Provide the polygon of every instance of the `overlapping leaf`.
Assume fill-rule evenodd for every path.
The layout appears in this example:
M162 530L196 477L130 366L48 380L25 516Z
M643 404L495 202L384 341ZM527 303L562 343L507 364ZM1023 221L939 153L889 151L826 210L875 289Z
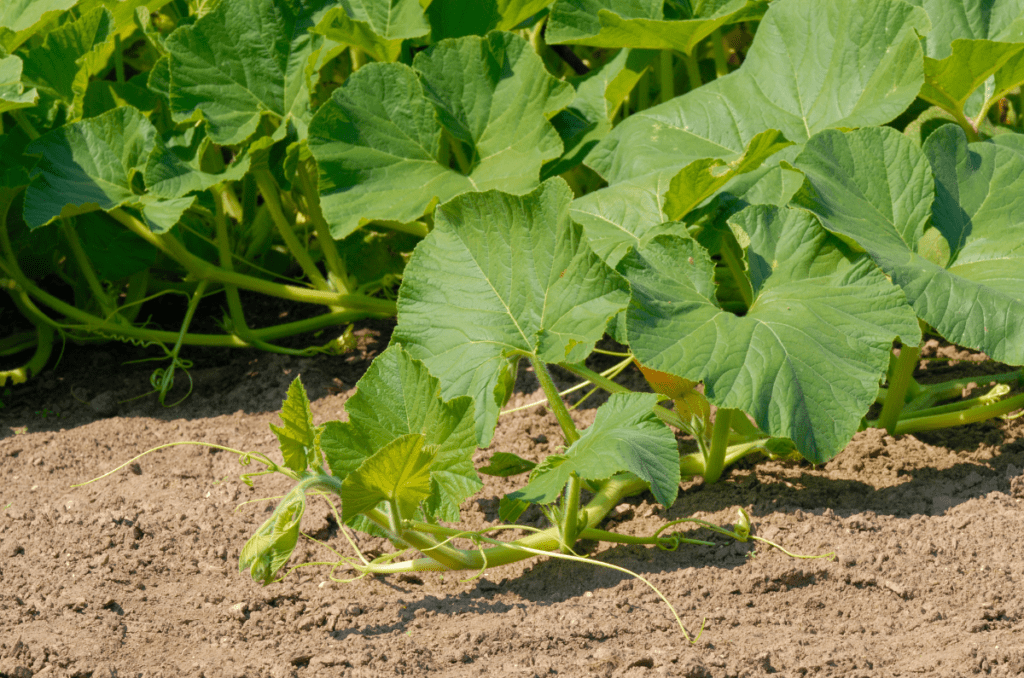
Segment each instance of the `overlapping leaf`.
M594 422L563 455L552 455L534 469L526 487L511 494L508 500L544 504L555 502L573 473L584 480L602 481L620 472L630 472L649 483L656 500L669 507L677 497L680 478L679 453L674 434L652 411L659 398L656 394L614 394L599 408Z
M823 132L810 141L795 163L806 175L808 181L793 201L817 214L827 228L861 245L904 292L918 315L950 341L986 353L997 360L1024 365L1024 173L1024 147L1015 135L970 145L959 126L948 125L932 133L921 150L912 141L889 128L872 128L844 134L836 131Z
M361 49L378 61L394 62L398 57L403 39L425 37L430 31L420 0L350 0L341 6L330 9L312 30L340 43Z
M25 86L20 82L23 68L21 59L15 56L0 57L0 113L32 106L37 102L38 94L34 88L25 92Z
M763 0L716 0L698 3L695 11L661 0L556 0L551 10L547 39L552 44L575 44L611 48L673 49L689 54L698 43L723 25L758 18L763 15L768 4Z
M121 107L99 116L63 126L39 138L29 146L29 152L40 154L43 158L34 171L25 202L25 217L30 226L37 227L59 217L67 217L102 209L108 211L125 205L139 210L154 232L165 232L176 224L184 211L194 203L194 198L186 197L190 191L206 189L219 181L241 177L247 166L242 160L222 174L205 173L198 169L198 161L186 162L189 153L185 150L167 146L157 135L155 127L135 108ZM156 188L152 193L144 194L137 190L150 183Z
M913 101L923 82L922 52L917 33L927 33L928 19L924 11L897 0L840 1L823 3L812 0L789 0L772 4L759 26L757 37L740 69L675 99L629 117L594 148L586 162L608 180L607 197L587 199L601 202L604 216L628 230L651 227L664 221L665 217L621 220L619 214L632 212L622 203L631 201L638 190L646 203L662 192L674 175L693 162L720 159L730 162L742 157L752 139L768 130L778 130L786 139L800 144L821 129L882 124L897 116ZM630 182L631 188L617 189L622 182Z
M928 11L933 29L926 39L925 72L926 81L920 92L921 97L958 116L980 120L993 104L1024 81L1024 4L1019 0L967 0L954 6L940 0L917 0L913 2Z
M437 201L445 201L465 192L497 188L514 193L526 193L537 186L542 163L560 156L562 145L548 119L572 100L572 87L551 77L527 42L512 34L494 32L484 38L470 37L441 43L417 55L412 68L399 64L370 64L357 71L315 115L311 124L309 145L319 167L323 211L336 238L344 237L371 219L409 222L420 218ZM449 167L447 157L453 142L465 156L467 174Z
M430 495L426 503L427 511L444 520L458 520L458 504L482 486L471 462L475 447L475 428L472 399L464 396L442 401L439 383L421 362L412 359L401 347L393 346L377 358L357 385L357 391L345 404L350 422L328 422L324 427L320 442L333 475L344 480L375 454L401 438L413 435L421 437L423 449L430 453ZM396 450L412 450L400 445Z
M890 344L897 336L913 342L921 336L916 320L900 290L892 286L865 256L852 255L808 214L770 206L747 207L732 218L737 238L746 249L753 303L742 317L722 310L715 298L712 264L705 250L693 240L673 235L661 235L620 261L619 269L630 282L633 294L627 314L627 334L632 351L645 366L695 381L704 381L706 396L719 407L740 409L750 414L761 428L774 436L791 438L805 458L820 464L838 453L854 434L866 409L873 402L888 363Z
M431 27L431 37L434 42L449 38L455 38L472 35L483 35L491 31L509 31L550 5L553 0L437 0L429 3L426 11Z
M625 307L628 297L627 284L593 253L582 237L582 229L567 218L571 192L562 179L551 179L529 194L521 197L493 191L463 195L437 208L434 229L416 250L406 270L399 300L399 323L393 338L419 359L440 379L444 394L471 394L476 402L477 437L482 446L490 442L500 406L507 400L515 375L514 367L520 356L532 355L547 363L582 361L603 333L610 318Z
M78 18L49 31L41 43L24 52L23 80L38 89L51 102L61 102L67 107L69 120L77 120L81 115L83 102L90 78L105 68L114 47L115 18L105 7L100 6L83 14Z
M220 145L238 144L253 134L265 114L277 122L293 120L304 126L310 103L305 63L323 37L309 32L329 0L304 0L291 3L267 2L260 0L224 0L197 21L174 32L165 42L170 58L170 99L175 119L184 120L199 114L208 123L210 137Z

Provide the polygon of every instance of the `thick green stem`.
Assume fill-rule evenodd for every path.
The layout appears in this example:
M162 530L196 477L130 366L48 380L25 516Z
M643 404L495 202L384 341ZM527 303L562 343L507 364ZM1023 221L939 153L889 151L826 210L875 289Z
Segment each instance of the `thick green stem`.
M273 178L267 170L259 170L255 174L258 187L270 212L271 217L286 246L314 287L319 290L330 290L329 285L309 255L307 248L299 241L291 225L286 218L283 213L278 190Z
M722 29L718 28L711 34L711 39L716 70L716 77L721 78L729 73L727 56L725 51L723 37Z
M372 565L365 570L371 573L382 574L423 571L440 571L457 569L474 570L505 565L533 557L537 554L517 548L523 547L535 550L551 552L560 549L559 528L553 527L509 543L476 550L450 549L460 555L458 566L449 566L431 557L402 562ZM649 486L646 482L629 474L622 474L605 482L583 510L585 518L584 530L596 527L612 509L625 498L646 490ZM403 532L404 539L416 534L417 523L409 521L410 529ZM408 542L423 552L415 543ZM426 535L418 534L422 539Z
M753 453L761 452L767 439L760 439L727 447L723 461L723 469L735 463ZM703 454L695 453L682 456L680 460L680 471L682 476L687 477L705 476L706 472L705 458Z
M929 407L933 404L941 401L960 397L963 390L974 384L988 384L992 383L1005 384L1018 384L1024 386L1024 370L1019 369L1011 372L960 379L922 386L916 398L906 405L904 414Z
M729 409L718 409L715 420L711 443L704 460L705 470L703 476L706 483L714 483L719 480L724 469L730 429L730 423L735 410Z
M566 448L579 441L580 435L563 400L556 387L545 364L531 353L529 359L544 392L549 404L564 433ZM570 553L578 531L578 511L581 486L580 479L576 474L572 474L565 490L562 507L562 523L560 527L562 553Z
M675 95L673 57L671 50L662 50L659 55L658 70L660 91L659 96L659 102L664 103L672 99Z
M394 316L397 312L396 302L355 294L342 294L276 283L221 269L192 254L169 234L156 235L144 224L122 210L114 209L109 214L135 233L186 268L190 276L224 284L235 285L240 288L294 301L332 306L386 316Z
M686 68L690 91L695 90L704 84L700 73L698 60L695 53L696 47L694 51L684 56L684 61Z
M233 272L231 248L223 199L219 191L215 190L212 193L215 205L215 223L217 234L217 246L221 267L228 272ZM237 287L233 285L228 284L223 287L227 301L229 313L235 334L246 339L249 332Z
M947 428L981 422L986 420L1005 415L1018 409L1024 408L1024 393L1017 396L988 405L957 412L930 416L917 417L900 421L896 426L893 435L899 435L937 429Z
M901 349L899 357L891 373L885 401L878 422L878 427L886 429L890 435L893 435L900 415L906 403L906 395L920 356L920 347L915 347L904 345Z
M8 112L18 125L30 139L34 140L40 137L40 133L35 128L27 117L22 109L16 109Z
M328 276L335 290L342 293L350 293L352 289L345 265L339 254L329 227L323 214L320 203L316 180L311 176L306 163L300 163L298 170L301 187L307 208L309 217L313 222L317 239L324 257L324 262L328 272Z
M76 263L95 300L104 314L108 319L115 315L115 310L107 296L106 292L99 280L74 228L67 219L61 219L61 231L68 243Z

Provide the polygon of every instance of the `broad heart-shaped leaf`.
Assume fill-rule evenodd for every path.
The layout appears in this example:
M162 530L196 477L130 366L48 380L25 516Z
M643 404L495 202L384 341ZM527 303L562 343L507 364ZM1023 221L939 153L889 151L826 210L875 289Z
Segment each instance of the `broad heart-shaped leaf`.
M311 31L323 35L336 42L363 50L377 61L392 62L398 59L403 39L423 37L430 32L430 27L424 15L420 0L350 0L341 6L330 9Z
M435 42L448 38L455 38L472 35L483 35L491 31L509 31L550 5L553 0L435 0L430 2L426 11L431 27L431 39Z
M38 227L60 216L71 216L100 209L109 210L135 201L137 197L132 188L133 176L142 171L156 140L156 129L142 114L130 107L122 107L97 117L60 127L33 141L26 150L43 157L33 172L33 180L27 190L25 202L25 219L31 227Z
M912 4L923 8L930 18L931 30L923 40L926 57L940 61L954 53L953 44L957 39L976 39L1010 43L1019 42L1024 35L1024 2L1020 0L962 0L952 3L947 0L906 0Z
M542 164L561 155L562 145L548 119L572 100L573 87L550 76L526 40L507 33L492 33L483 38L473 37L444 41L417 55L412 68L399 64L368 64L351 76L318 111L311 122L309 146L319 166L322 209L336 238L344 237L371 220L415 221L438 201L444 202L462 193L496 188L521 195L537 187ZM468 174L449 168L447 159L452 140L466 156Z
M733 216L733 223L746 247L754 298L745 316L725 312L714 298L712 264L705 250L694 240L665 234L626 256L618 266L630 282L633 294L627 314L627 336L634 355L645 366L694 381L704 381L706 397L720 407L741 409L770 435L793 439L799 452L814 463L822 463L837 454L852 437L876 395L886 368L893 339L918 342L921 332L903 294L863 255L852 256L809 215L800 211L754 205Z
M905 292L917 315L950 341L1012 364L1024 364L1024 202L1024 147L1015 134L984 143L969 144L959 126L947 125L929 135L922 152L913 142L890 128L874 128L847 133L823 132L808 143L796 162L808 179L793 201L818 215L825 227L864 248L881 268ZM948 255L938 260L925 249L934 249L936 239L946 241ZM930 222L938 232L935 238L925 231Z
M287 562L297 543L300 527L300 522L306 506L305 494L301 487L296 487L279 504L272 515L254 534L246 543L239 556L239 572L248 570L253 579L265 585L272 583L275 575Z
M308 397L300 380L297 376L289 387L279 415L285 426L269 425L278 439L286 466L297 473L303 473L309 464L317 465L316 439L317 430L313 423L313 418Z
M408 434L392 441L368 458L356 469L347 475L342 483L342 519L347 522L361 513L369 510L386 500L395 502L402 517L408 518L413 516L418 506L431 495L431 466L436 450L425 447L423 434Z
M563 455L554 455L556 463L542 464L535 468L526 487L510 495L509 499L541 504L551 503L556 500L573 473L585 480L605 480L619 472L630 472L649 483L652 493L661 504L669 506L676 500L680 479L679 453L674 434L652 411L658 400L657 394L632 393L628 394L614 394L598 409L595 421Z
M22 67L22 62L20 58L14 55L0 58L0 114L9 111L34 106L38 98L38 92L34 89L26 91L21 81Z
M610 318L624 308L628 300L628 284L594 254L582 237L582 229L567 218L572 193L563 180L555 178L523 197L493 191L463 195L437 208L434 229L416 249L406 269L399 299L399 321L393 339L420 360L440 379L443 394L471 394L476 402L476 435L481 446L486 446L492 437L500 406L508 399L518 357L532 355L546 363L577 362L585 358L602 335Z
M550 44L576 44L610 48L672 49L689 54L699 42L723 25L757 18L764 14L768 3L763 0L717 0L701 3L697 12L691 13L672 12L666 15L664 0L556 0L551 10L546 39Z
M897 116L913 101L923 81L921 47L916 32L927 32L928 20L924 12L899 0L839 0L823 3L816 0L787 0L772 4L759 25L757 36L740 69L682 96L627 118L588 155L587 163L612 184L643 177L652 184L699 159L739 157L756 134L771 129L778 130L789 140L800 144L821 129L882 124Z
M472 463L472 455L476 448L475 424L472 399L464 396L442 401L439 383L421 362L413 359L399 346L392 346L376 358L357 386L356 392L345 404L350 422L328 422L319 440L333 475L343 480L369 457L401 437L413 434L421 436L434 455L430 470L432 491L425 505L428 513L443 520L457 521L459 504L482 486Z
M267 2L263 0L224 0L192 25L180 28L169 36L165 44L170 54L171 106L176 120L186 120L199 111L207 122L211 139L222 145L238 144L253 134L264 114L279 122L289 119L302 121L307 115L309 104L306 70L307 59L323 38L309 31L329 0L296 0L292 2Z

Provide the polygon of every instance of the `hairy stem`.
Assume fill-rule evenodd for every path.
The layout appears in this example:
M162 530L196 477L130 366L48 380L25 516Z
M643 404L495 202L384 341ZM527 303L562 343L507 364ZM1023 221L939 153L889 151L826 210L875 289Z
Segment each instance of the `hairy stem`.
M730 429L730 423L735 410L729 409L719 409L716 415L710 448L705 457L705 470L703 476L706 483L714 483L719 480L724 469Z
M899 435L916 432L946 428L980 422L993 418L1005 415L1018 409L1024 408L1024 393L989 405L975 407L967 410L930 416L917 417L901 421L896 425L893 435Z

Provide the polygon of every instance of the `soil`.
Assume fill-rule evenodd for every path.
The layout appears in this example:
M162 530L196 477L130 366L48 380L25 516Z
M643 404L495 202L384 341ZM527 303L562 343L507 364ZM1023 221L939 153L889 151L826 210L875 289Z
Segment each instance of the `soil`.
M255 489L240 482L236 455L201 444L154 452L106 479L75 489L154 445L191 440L271 453L276 443L269 429L290 380L301 373L318 421L344 417L343 405L372 356L384 348L391 328L386 323L361 327L358 350L345 356L300 358L244 352L192 351L194 393L178 407L162 408L152 396L138 399L155 364L124 365L145 352L128 346L69 347L59 367L3 394L0 412L0 677L137 677L520 676L878 676L1019 676L1024 669L1024 418L894 439L875 429L858 434L843 454L821 467L795 462L740 463L717 485L687 482L677 504L666 510L644 494L617 507L608 522L623 533L649 535L666 521L689 516L729 526L741 505L750 512L755 534L803 554L835 554L825 559L797 560L760 542L736 543L702 529L692 533L716 546L683 546L676 551L583 543L593 558L643 574L675 607L696 643L686 642L665 604L638 579L606 568L556 560L536 560L486 572L377 577L335 584L325 566L299 569L277 584L262 588L236 567L240 548L274 505L268 498L288 490L286 478L257 477ZM504 416L492 447L476 454L480 466L498 449L537 459L557 448L560 438L554 416L538 407ZM485 489L463 506L466 526L479 528L496 521L498 501L518 480L485 478ZM982 374L999 368L932 341L924 355L942 354L952 362L929 363L923 377ZM351 551L325 506L310 504L303 530L342 552ZM331 552L311 540L300 544L293 562L332 560ZM522 373L513 405L539 400L532 374ZM381 541L360 535L356 542L368 554L388 549ZM576 411L581 425L594 421L593 402ZM522 520L544 525L543 515L527 512Z

